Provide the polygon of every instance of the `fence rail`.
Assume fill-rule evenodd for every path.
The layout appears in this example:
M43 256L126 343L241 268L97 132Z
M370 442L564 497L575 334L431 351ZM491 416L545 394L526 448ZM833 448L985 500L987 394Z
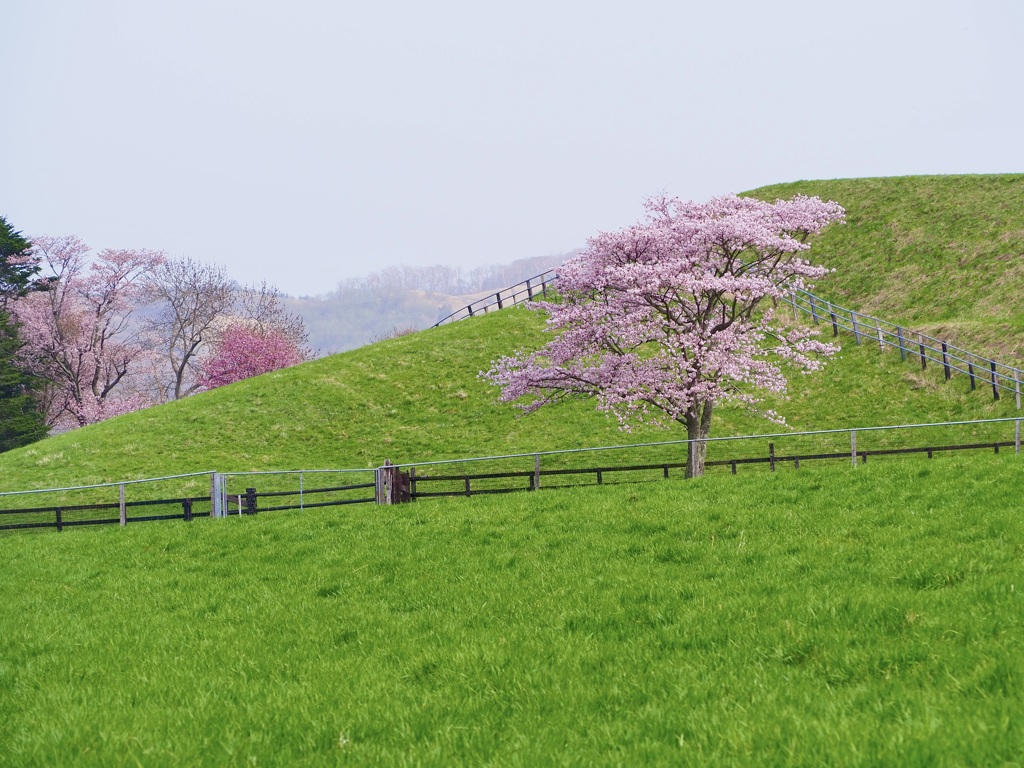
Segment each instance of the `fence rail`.
M666 441L394 464L388 462L375 469L306 470L239 473L203 473L66 488L40 489L0 494L9 501L36 499L39 494L57 495L53 504L0 509L0 530L69 527L209 517L342 506L371 503L386 504L436 497L505 493L587 484L680 477L686 467L684 452L689 440ZM1020 454L1022 416L984 420L773 433L757 435L714 437L701 441L708 450L707 469L726 468L734 475L744 466L767 465L770 472L789 465L798 470L802 463L826 460L848 460L855 467L873 457L925 454L930 459L943 452L1011 449ZM170 498L126 499L126 487L145 488L145 483L185 480L192 482L206 474L210 475L210 496L181 495ZM103 494L117 488L118 501L76 502L69 499L76 494ZM355 480L306 487L307 477L323 478L326 473ZM589 460L593 453L605 453L602 459ZM231 491L231 482L246 486Z
M459 309L443 318L431 327L437 327L444 324L486 313L493 309L495 311L535 300L537 295L546 296L550 285L557 276L556 270L549 270L509 287L488 295Z
M813 324L830 324L835 337L843 330L852 334L857 344L876 342L881 350L889 347L899 350L903 362L919 360L923 371L929 362L942 366L945 380L950 380L955 372L968 377L972 392L979 387L991 387L993 398L999 400L1002 394L1015 396L1017 409L1021 409L1021 383L1024 379L1024 372L1020 369L978 354L948 342L881 319L839 306L803 290L789 292L789 300L795 319L801 314L811 318Z

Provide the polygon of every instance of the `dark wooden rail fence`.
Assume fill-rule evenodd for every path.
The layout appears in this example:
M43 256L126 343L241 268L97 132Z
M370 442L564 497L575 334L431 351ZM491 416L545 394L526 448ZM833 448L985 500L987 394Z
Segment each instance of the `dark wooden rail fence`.
M685 471L686 462L662 462L658 463L623 465L604 465L579 468L564 468L528 471L488 472L460 474L423 474L414 467L410 467L411 487L410 500L442 497L496 494L535 490L539 488L541 477L594 476L594 485L603 485L607 475L643 472L659 472L662 479L680 478ZM899 448L881 447L868 450L778 453L774 442L768 443L766 455L741 457L706 461L706 468L725 467L736 475L740 466L765 464L772 473L781 465L791 465L798 470L802 462L825 460L857 460L866 464L870 455L874 457L925 454L929 460L937 453L969 450L988 450L998 454L1001 448L1021 449L1018 441L993 441L946 445L939 445ZM480 481L515 480L520 482L495 487L492 483L482 487ZM428 491L421 489L422 484L446 485L450 487ZM580 483L544 484L545 488L574 487Z
M55 528L60 532L66 527L109 524L122 524L120 512L122 506L120 502L88 504L67 504L16 509L0 509L0 530L9 530L43 528ZM184 498L132 501L122 504L126 511L150 507L173 506L181 507L179 511L155 514L125 515L125 522L142 522L179 519L189 521L197 517L210 517L210 510L194 511L196 503L210 505L210 497ZM112 516L82 516L82 513L109 511L113 512ZM24 522L7 522L7 520L27 520Z

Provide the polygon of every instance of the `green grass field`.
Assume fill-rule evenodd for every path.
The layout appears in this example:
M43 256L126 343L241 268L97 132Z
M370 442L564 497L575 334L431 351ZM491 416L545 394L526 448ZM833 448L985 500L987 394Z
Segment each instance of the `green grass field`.
M72 534L0 537L4 610L0 619L0 765L671 765L1017 765L1024 753L1024 516L1019 494L1024 468L1019 457L985 455L897 460L854 468L835 466L721 477L425 502L385 509L372 507L76 531Z

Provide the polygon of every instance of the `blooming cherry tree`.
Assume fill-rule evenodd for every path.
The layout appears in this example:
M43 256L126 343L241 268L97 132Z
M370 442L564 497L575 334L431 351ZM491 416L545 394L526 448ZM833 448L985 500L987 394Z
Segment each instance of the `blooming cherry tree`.
M502 388L501 402L515 402L527 414L550 402L571 397L596 397L598 409L616 416L622 429L644 422L664 426L676 421L686 426L689 441L686 477L702 476L714 405L727 399L756 407L760 390L784 394L787 386L784 368L807 372L818 370L836 348L816 340L814 330L787 323L773 311L777 301L793 288L806 288L828 271L807 261L808 239L830 223L844 220L845 211L838 204L804 196L773 203L727 195L702 204L661 197L646 201L647 218L637 225L591 238L586 249L560 268L556 286L562 301L537 303L549 316L546 329L557 336L540 350L501 358L480 376ZM766 417L782 422L777 414L764 410Z
M274 329L264 330L242 323L235 323L224 331L210 356L203 361L199 383L204 388L214 388L303 362L304 357L297 344L281 331Z
M42 397L48 425L81 426L148 405L150 400L126 386L136 362L145 352L136 342L131 316L139 301L144 278L163 262L163 253L145 250L106 249L91 257L89 247L76 237L34 237L32 245L42 264L47 289L31 293L13 302L13 314L21 325L21 334L25 344L19 353L26 369L48 383Z

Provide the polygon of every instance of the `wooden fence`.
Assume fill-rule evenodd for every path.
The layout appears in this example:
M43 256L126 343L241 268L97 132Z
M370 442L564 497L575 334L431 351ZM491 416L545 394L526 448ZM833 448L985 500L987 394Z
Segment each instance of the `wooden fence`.
M852 334L857 344L876 342L881 350L890 347L898 350L904 362L919 362L923 371L929 362L942 366L944 377L948 382L955 372L967 377L971 391L981 387L990 387L995 401L1003 395L1012 396L1016 399L1016 408L1021 409L1021 383L1024 378L1022 370L970 351L943 340L867 315L831 303L805 291L793 291L789 294L794 320L802 315L810 318L813 324L830 324L835 337L842 331Z
M56 493L59 500L50 505L0 509L0 530L57 529L79 526L212 517L365 504L399 504L426 498L532 491L544 488L681 478L685 471L685 440L637 444L392 465L389 461L377 469L315 470L239 473L202 473L83 487L2 493L0 499ZM708 438L709 456L706 466L709 470L724 469L735 475L742 467L762 465L773 472L782 467L800 468L805 462L842 459L856 466L870 458L918 454L932 458L944 452L1021 450L1021 418L1000 418L974 421ZM210 476L210 495L126 500L126 486L203 476ZM934 440L923 445L907 445L906 432L923 429L966 430L975 440L956 440L956 433L945 444ZM372 480L306 487L306 477L321 477L327 473L353 475L373 473ZM648 462L585 461L594 452L614 453L644 451ZM107 494L118 493L118 500L73 504L68 498L75 493ZM471 462L481 469L476 472L459 472L458 467ZM234 493L228 487L231 481L242 484ZM1013 429L1011 440L1004 430L1011 425ZM837 451L844 439L849 448Z
M807 315L813 324L830 323L835 337L842 331L851 333L857 343L877 343L881 350L888 346L898 349L903 360L919 361L923 370L929 361L942 366L946 381L956 372L966 376L972 391L980 386L991 387L994 399L999 400L1002 395L1014 395L1017 409L1021 409L1021 389L1024 373L1021 369L975 353L948 342L881 319L839 306L806 291L796 290L789 293L794 319ZM557 270L550 270L462 308L440 320L435 326L533 300L540 291L546 296L548 287L557 279Z
M482 314L533 301L538 296L546 296L551 284L557 276L555 270L550 270L527 279L515 285L488 295L457 310L438 321L433 327Z

